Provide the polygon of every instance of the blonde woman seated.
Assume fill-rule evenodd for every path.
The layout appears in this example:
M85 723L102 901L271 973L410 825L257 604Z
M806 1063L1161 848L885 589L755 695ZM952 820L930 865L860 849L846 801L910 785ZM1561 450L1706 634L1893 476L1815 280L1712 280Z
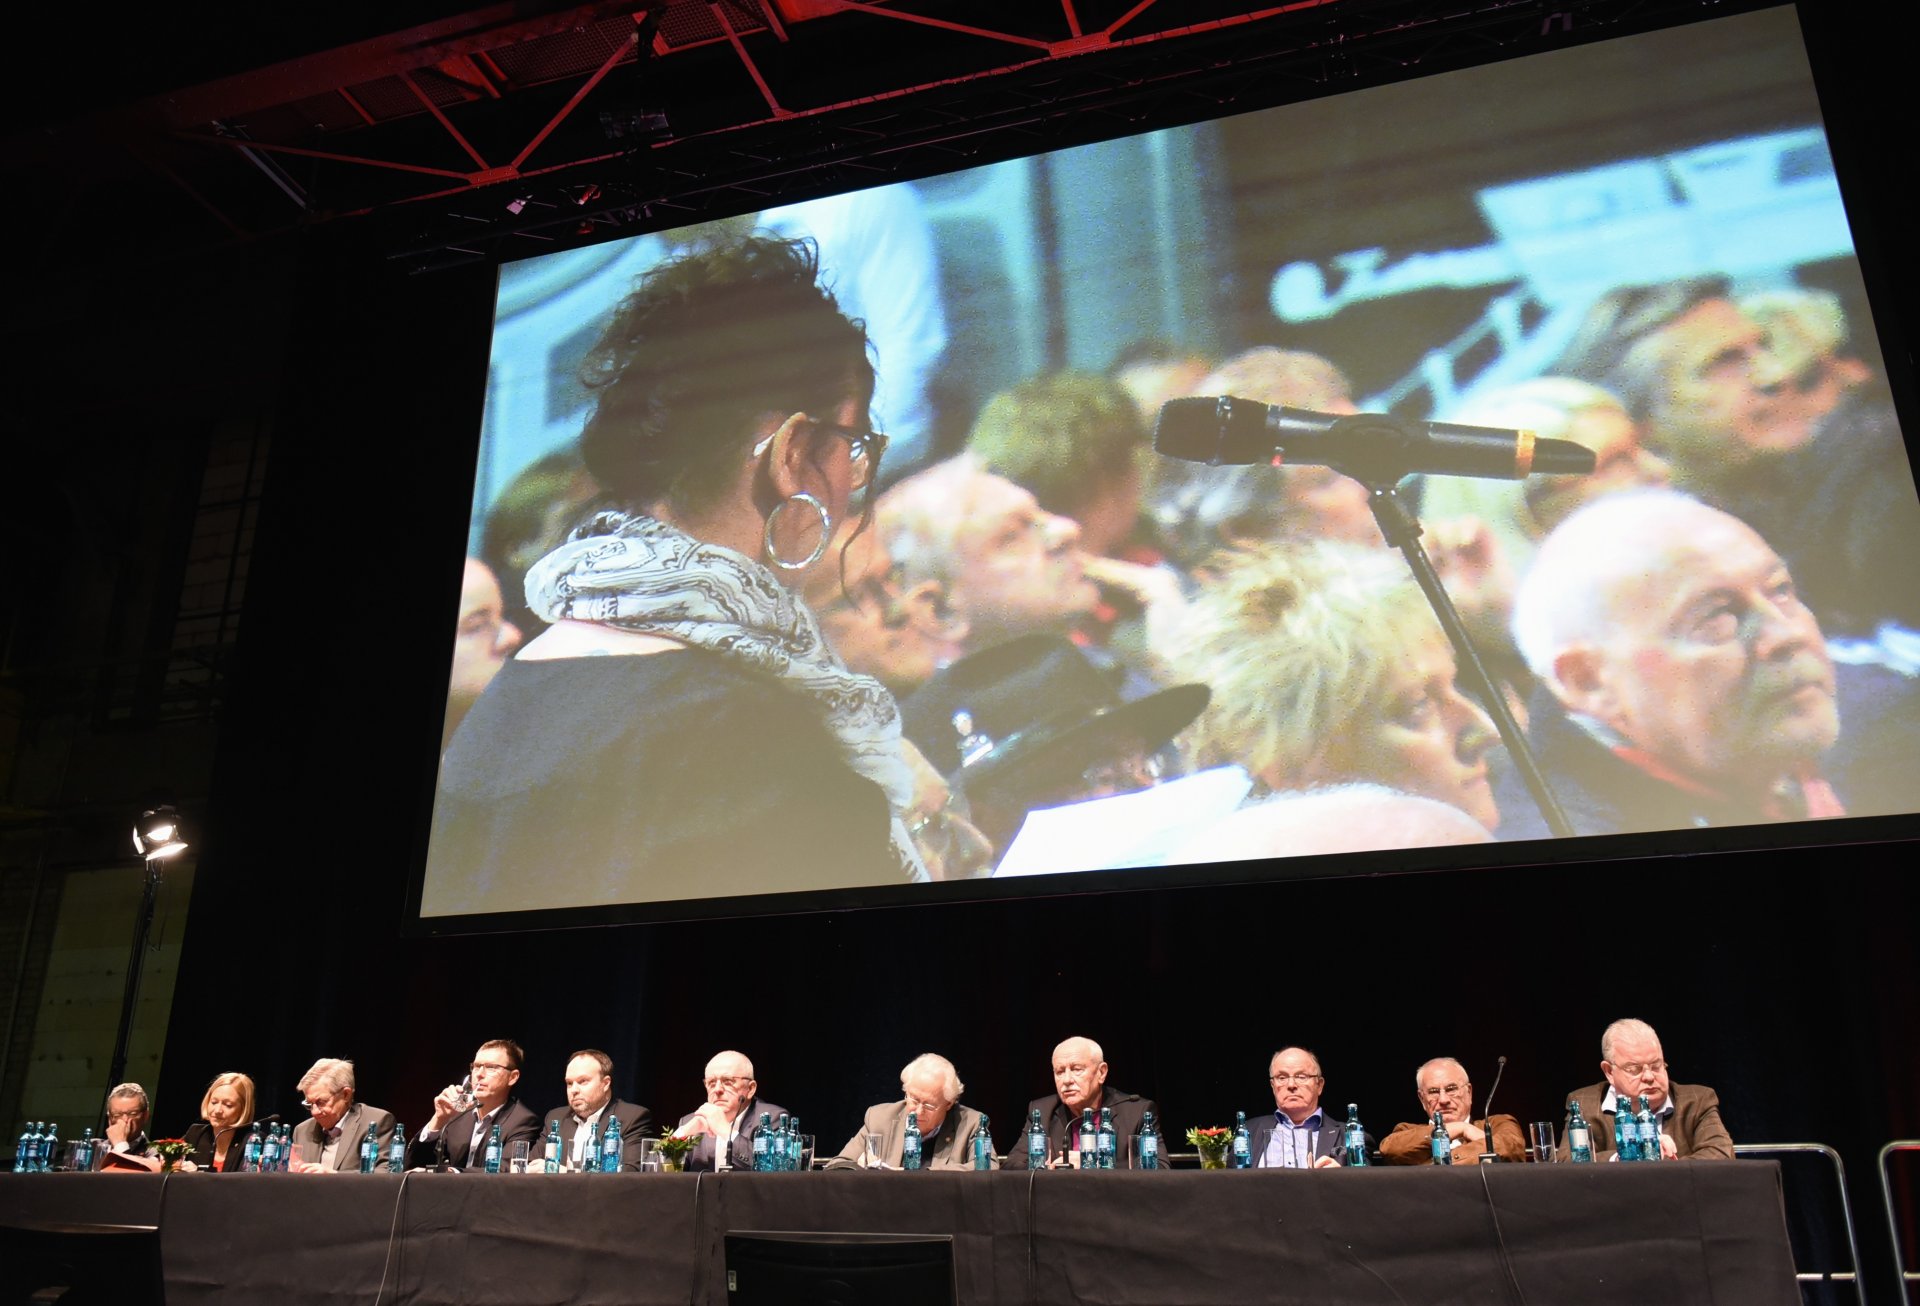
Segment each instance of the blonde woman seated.
M1334 542L1274 546L1222 556L1163 655L1173 680L1206 684L1213 691L1208 706L1181 739L1197 767L1238 764L1270 793L1363 781L1448 803L1492 831L1500 819L1488 778L1487 755L1497 738L1488 716L1456 687L1452 650L1400 557L1388 552Z
M248 1075L228 1071L216 1076L208 1086L200 1106L202 1120L189 1127L182 1138L194 1149L188 1159L196 1169L222 1172L239 1171L246 1135L254 1117L255 1085Z

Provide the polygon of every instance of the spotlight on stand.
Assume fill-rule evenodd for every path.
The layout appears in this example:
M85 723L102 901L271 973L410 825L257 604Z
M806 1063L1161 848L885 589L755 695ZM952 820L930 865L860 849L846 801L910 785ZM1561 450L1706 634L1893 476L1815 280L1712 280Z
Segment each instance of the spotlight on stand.
M145 859L169 858L177 855L188 847L187 841L179 837L179 823L177 811L172 806L161 806L144 812L134 826L133 839L135 851Z
M132 834L135 851L143 859L145 871L141 905L136 919L118 1028L107 1083L107 1092L124 1080L133 1019L136 1007L143 956L155 910L161 865L186 850L189 845L182 837L178 812L171 806L157 806L143 812L135 823ZM106 1108L103 1096L102 1115Z

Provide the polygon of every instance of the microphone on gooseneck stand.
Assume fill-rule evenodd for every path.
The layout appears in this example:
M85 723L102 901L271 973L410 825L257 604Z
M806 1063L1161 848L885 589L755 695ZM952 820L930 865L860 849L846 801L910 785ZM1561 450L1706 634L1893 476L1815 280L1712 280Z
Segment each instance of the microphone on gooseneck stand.
M1483 1149L1477 1159L1480 1164L1497 1163L1500 1159L1494 1149L1494 1133L1491 1109L1491 1104L1496 1093L1507 1062L1506 1056L1500 1055L1497 1062L1496 1077L1487 1095L1485 1120L1486 1128L1483 1140Z

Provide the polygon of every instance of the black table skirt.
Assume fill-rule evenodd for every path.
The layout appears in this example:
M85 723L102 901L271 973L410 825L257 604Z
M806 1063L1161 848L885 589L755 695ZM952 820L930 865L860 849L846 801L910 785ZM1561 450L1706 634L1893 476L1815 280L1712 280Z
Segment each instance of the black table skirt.
M951 1235L960 1303L1136 1303L1242 1306L1252 1302L1373 1303L1724 1303L1728 1306L1798 1306L1776 1166L1768 1161L1637 1166L1511 1166L1313 1171L1124 1173L861 1173L484 1177L480 1175L200 1176L90 1175L0 1176L0 1229L34 1231L98 1224L158 1227L167 1301L486 1303L725 1303L724 1238L729 1231Z

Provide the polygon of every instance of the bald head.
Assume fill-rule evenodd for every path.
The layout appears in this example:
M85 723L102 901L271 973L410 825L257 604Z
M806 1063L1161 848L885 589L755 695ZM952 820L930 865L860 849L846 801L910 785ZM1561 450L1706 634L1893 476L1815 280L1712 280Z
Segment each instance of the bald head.
M1430 1116L1437 1111L1445 1123L1456 1123L1470 1119L1473 1099L1472 1086L1463 1065L1452 1057L1438 1057L1425 1062L1416 1073L1416 1089L1424 1114Z
M723 1051L710 1059L705 1069L704 1080L708 1103L720 1106L727 1120L733 1120L742 1108L758 1094L754 1069L749 1059L737 1051Z
M1064 1105L1076 1113L1086 1109L1099 1110L1108 1069L1101 1047L1089 1038L1074 1036L1062 1041L1053 1052L1052 1067L1057 1094Z
M1219 862L1332 854L1382 849L1428 847L1489 842L1491 837L1486 828L1462 811L1447 804L1376 785L1357 784L1280 795L1233 813L1175 851L1173 862Z

